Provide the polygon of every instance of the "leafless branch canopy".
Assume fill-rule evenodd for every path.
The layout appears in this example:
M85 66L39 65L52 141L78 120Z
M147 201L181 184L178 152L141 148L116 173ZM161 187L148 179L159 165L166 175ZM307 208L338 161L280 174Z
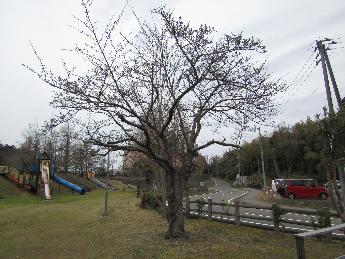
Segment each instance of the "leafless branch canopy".
M261 121L275 113L273 97L284 88L283 84L270 81L265 69L265 63L259 62L258 56L266 50L260 41L253 38L246 38L242 35L226 35L219 39L216 38L214 29L206 25L195 28L183 22L181 18L175 19L172 13L163 8L153 9L153 15L156 19L154 23L138 21L140 29L135 38L115 33L121 17L113 18L103 32L99 31L89 12L89 4L83 3L85 18L76 20L81 23L79 30L86 39L85 44L73 50L88 62L89 69L82 74L64 64L66 75L56 75L47 69L35 50L41 65L40 71L28 68L56 90L52 104L63 111L57 121L85 112L90 116L88 122L83 125L93 144L116 150L124 150L141 152L152 158L164 168L174 168L174 161L190 161L202 149L215 144L233 147L239 147L224 140L210 140L201 145L197 145L202 128L209 125L217 127L238 125L242 127L254 120Z

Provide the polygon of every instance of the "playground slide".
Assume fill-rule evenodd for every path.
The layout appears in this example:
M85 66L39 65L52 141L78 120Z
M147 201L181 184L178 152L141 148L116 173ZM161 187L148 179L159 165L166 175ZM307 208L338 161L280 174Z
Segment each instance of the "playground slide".
M85 194L85 189L80 187L65 180L55 175L51 175L51 178L56 181L56 182L65 186L81 194L81 195Z
M49 167L49 163L46 161L44 161L41 166L42 174L42 179L44 186L44 190L45 198L48 200L52 199L51 198L49 183L49 172L50 168Z
M100 187L104 189L106 189L108 185L108 190L109 189L115 190L115 188L109 184L107 184L104 182L94 177L89 177L91 178L87 178L96 184Z

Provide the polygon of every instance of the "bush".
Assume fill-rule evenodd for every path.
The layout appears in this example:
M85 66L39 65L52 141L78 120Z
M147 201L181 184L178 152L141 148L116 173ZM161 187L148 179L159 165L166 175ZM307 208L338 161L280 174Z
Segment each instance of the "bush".
M141 196L141 207L144 208L149 208L156 209L157 207L156 200L154 192L148 191L144 191Z
M318 210L318 223L320 228L326 228L331 226L330 212L329 211L327 208L323 208L323 209Z
M202 214L202 212L204 205L207 203L203 200L205 199L200 198L196 200L197 203L196 204L197 208L198 216L201 216Z
M282 209L279 205L275 204L272 204L272 215L274 222L277 222L278 224L278 232L279 230L279 225L282 226L282 230L284 233L284 229L285 227L281 222L282 217L286 212L286 211Z
M141 196L141 202L140 206L143 208L148 208L157 210L161 210L162 209L161 207L163 203L162 195L156 193L152 191L144 191Z

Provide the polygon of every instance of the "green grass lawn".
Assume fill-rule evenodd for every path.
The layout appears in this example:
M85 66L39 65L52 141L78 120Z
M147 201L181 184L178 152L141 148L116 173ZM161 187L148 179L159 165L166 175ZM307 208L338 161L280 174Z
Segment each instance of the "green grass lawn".
M277 199L276 203L282 205L297 207L306 208L320 209L326 207L330 209L334 209L334 207L332 203L330 198L329 198L326 200L315 199L297 198L293 200L291 200L287 198L282 198L278 200Z
M0 206L4 204L9 205L7 204L16 203L30 203L34 202L34 199L32 199L32 195L21 189L20 189L8 179L3 176L0 175Z
M276 234L272 232L250 228L224 224L197 219L186 219L186 228L190 234L190 240L164 240L167 223L156 211L140 209L134 191L118 191L110 192L109 201L110 214L107 218L102 216L103 211L104 191L94 191L83 196L66 193L56 193L52 201L45 201L29 195L24 197L13 194L11 198L5 195L0 202L0 258L295 258L295 240L290 234ZM314 239L307 239L306 244L307 258L333 258L345 253L345 242L339 241L332 241L331 243L321 242ZM11 199L18 202L7 202Z
M265 201L271 203L275 203L279 205L283 205L293 207L305 208L316 209L318 210L326 207L334 211L334 207L330 198L326 200L322 200L315 198L316 199L306 198L296 198L293 200L284 197L278 196L278 199L270 199L268 195L267 195L263 192L261 192L257 197L258 200Z

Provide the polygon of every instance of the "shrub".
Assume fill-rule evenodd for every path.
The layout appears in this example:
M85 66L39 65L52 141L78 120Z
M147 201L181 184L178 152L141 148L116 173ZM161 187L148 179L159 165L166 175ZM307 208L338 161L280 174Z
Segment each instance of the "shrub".
M143 191L141 197L141 202L140 206L143 208L148 208L158 210L163 213L162 209L163 203L162 195L160 194L156 194L155 192L151 191Z
M155 193L151 191L143 191L141 197L141 206L142 208L146 208L157 209L157 205L156 200Z
M318 210L318 223L320 228L326 228L331 226L330 212L329 211L327 208L323 208L323 209Z
M202 214L202 210L205 204L206 204L204 200L205 199L199 198L201 199L197 199L196 202L197 202L196 204L197 208L198 216L201 216Z
M281 223L281 219L284 214L287 212L281 208L281 207L276 204L272 204L272 214L274 222L277 222L279 227L279 225L282 226L282 230L284 231L285 226Z
M229 220L229 214L231 207L231 205L230 200L226 201L224 199L220 201L222 202L222 203L221 207L224 213L226 213L226 214L228 217Z

